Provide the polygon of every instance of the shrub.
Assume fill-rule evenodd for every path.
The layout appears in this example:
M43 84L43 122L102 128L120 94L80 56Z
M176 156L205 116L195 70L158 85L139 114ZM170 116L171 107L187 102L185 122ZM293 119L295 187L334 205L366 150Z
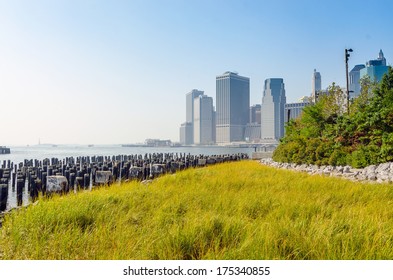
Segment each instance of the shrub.
M342 148L336 148L330 156L328 160L328 164L334 166L342 166L347 165L347 155L343 150Z
M341 165L350 164L355 167L363 167L367 165L393 161L393 71L391 67L378 85L363 80L362 92L359 98L350 106L350 115L343 111L343 91L333 83L329 88L329 94L321 96L317 103L306 107L299 118L288 123L285 135L272 158L277 161L285 162L307 163L321 165Z

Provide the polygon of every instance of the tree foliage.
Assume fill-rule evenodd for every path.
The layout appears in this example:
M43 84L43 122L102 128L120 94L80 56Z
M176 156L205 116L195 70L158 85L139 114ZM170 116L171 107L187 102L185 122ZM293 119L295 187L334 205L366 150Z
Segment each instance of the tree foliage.
M391 66L379 84L373 83L367 78L361 81L362 89L361 94L350 104L349 115L346 109L346 97L342 89L333 83L328 89L328 94L321 96L317 103L306 107L299 118L288 123L286 129L286 136L282 138L280 144L274 152L273 157L276 161L302 163L311 163L319 165L351 165L355 167L362 167L372 164L377 164L393 160L393 71Z

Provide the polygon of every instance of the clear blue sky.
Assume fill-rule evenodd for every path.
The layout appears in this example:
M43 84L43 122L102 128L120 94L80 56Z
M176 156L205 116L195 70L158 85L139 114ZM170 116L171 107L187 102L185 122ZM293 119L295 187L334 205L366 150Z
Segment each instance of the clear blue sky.
M284 79L288 103L311 93L311 76L315 67L321 74L323 89L333 82L345 86L344 48L355 49L349 61L351 67L377 57L379 50L383 50L389 65L393 59L393 1L333 1L304 1L181 0L79 1L0 0L0 145L16 145L37 144L39 138L46 143L69 144L113 144L143 142L147 138L179 140L179 126L185 119L185 94L193 88L203 90L215 100L215 77L229 70L251 78L251 105L261 102L264 79L278 77Z

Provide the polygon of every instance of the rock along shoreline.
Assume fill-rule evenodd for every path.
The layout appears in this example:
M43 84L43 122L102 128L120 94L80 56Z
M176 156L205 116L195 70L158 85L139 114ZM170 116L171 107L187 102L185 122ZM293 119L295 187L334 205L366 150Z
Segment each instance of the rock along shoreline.
M389 162L376 165L371 165L364 168L357 169L350 166L320 166L309 164L284 163L276 162L271 158L265 158L260 160L261 164L278 168L297 171L304 172L313 175L319 175L335 177L339 177L347 179L354 181L362 182L385 183L393 183L393 162Z

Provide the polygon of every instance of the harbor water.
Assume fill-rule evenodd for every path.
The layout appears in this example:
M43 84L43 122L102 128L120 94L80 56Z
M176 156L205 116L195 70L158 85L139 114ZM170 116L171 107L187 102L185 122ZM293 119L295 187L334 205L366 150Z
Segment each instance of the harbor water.
M39 145L34 146L14 147L11 146L11 153L9 154L0 155L0 166L5 161L9 160L15 164L22 162L26 159L29 160L33 159L42 160L46 158L50 159L53 158L63 159L67 157L94 156L105 156L128 155L133 155L138 154L142 155L151 153L182 153L194 155L220 155L242 153L247 153L250 158L255 148L245 147L204 146L176 147L147 147L143 146L131 147L124 147L120 145Z

